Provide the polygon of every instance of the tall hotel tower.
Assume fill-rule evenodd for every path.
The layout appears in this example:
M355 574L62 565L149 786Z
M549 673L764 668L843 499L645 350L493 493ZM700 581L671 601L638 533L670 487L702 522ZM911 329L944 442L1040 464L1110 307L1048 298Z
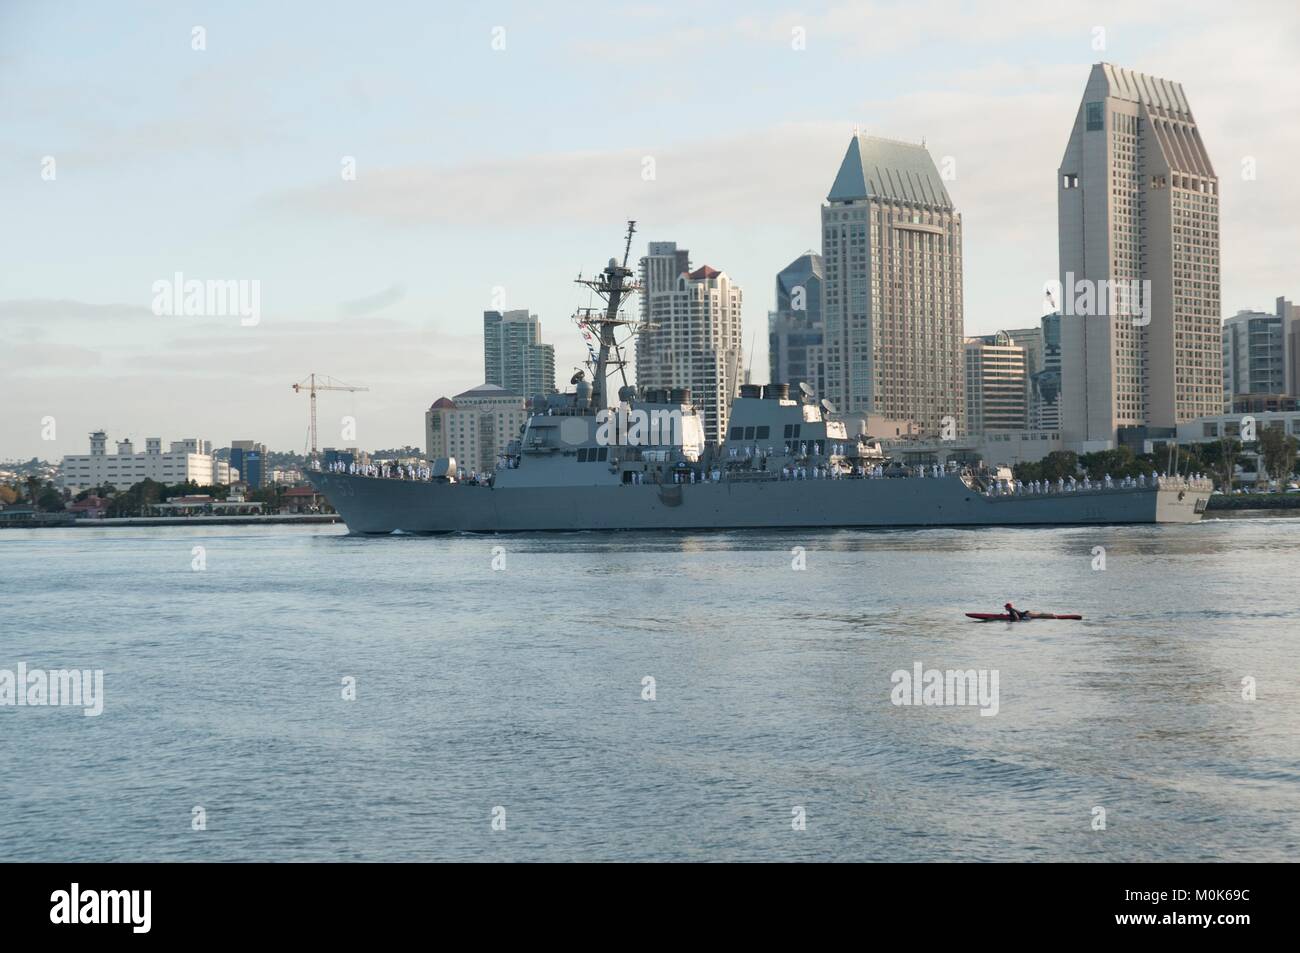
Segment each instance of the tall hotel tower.
M823 238L825 395L841 412L874 414L918 422L923 433L939 433L947 416L956 431L964 430L965 418L961 219L925 146L855 134L821 212Z
M1115 442L1120 428L1173 428L1180 422L1221 412L1222 400L1219 219L1219 184L1181 85L1104 63L1093 66L1058 173L1059 254L1061 278L1061 427L1066 444L1086 451ZM1129 308L1100 307L1115 286L1138 291ZM1076 306L1085 295L1092 305Z

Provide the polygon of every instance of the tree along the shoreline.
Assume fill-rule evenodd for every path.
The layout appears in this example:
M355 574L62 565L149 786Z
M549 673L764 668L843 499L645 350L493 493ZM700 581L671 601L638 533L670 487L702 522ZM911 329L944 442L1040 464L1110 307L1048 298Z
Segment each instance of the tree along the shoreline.
M1221 488L1230 489L1235 479L1235 469L1244 452L1259 453L1261 467L1270 478L1284 481L1295 472L1298 444L1295 436L1288 436L1278 427L1263 430L1257 442L1247 445L1234 438L1178 446L1171 452L1169 445L1158 445L1153 453L1137 455L1127 446L1080 455L1070 451L1053 451L1039 461L1016 464L1012 467L1015 478L1024 482L1039 480L1055 483L1060 479L1085 476L1099 481L1107 474L1116 479L1151 475L1162 472L1208 474Z
M118 490L111 485L97 488L107 493L97 493L108 500L105 515L109 517L131 517L148 515L148 506L181 496L207 495L217 499L226 499L230 488L223 485L203 486L191 481L177 484L165 484L147 478L125 490Z
M1295 471L1297 456L1297 437L1288 436L1281 427L1267 427L1260 433L1257 446L1261 457L1261 463L1270 478L1281 480L1287 478Z

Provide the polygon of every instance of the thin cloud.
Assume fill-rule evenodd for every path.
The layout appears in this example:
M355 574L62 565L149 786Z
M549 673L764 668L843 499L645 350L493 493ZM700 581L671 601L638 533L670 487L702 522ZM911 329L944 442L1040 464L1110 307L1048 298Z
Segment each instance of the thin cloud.
M371 314L385 309L401 302L406 296L406 287L400 283L396 283L375 294L344 302L340 306L340 314L345 317L357 317Z
M157 320L150 309L144 306L119 303L93 303L68 299L13 299L0 301L0 319L43 323L63 321L93 321L143 319Z

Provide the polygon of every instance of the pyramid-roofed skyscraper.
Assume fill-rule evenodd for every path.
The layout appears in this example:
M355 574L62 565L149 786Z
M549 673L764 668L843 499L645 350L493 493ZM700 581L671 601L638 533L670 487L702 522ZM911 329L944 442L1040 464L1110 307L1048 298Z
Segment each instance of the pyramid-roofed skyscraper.
M964 430L964 352L961 219L926 146L858 134L851 139L822 211L824 283L823 313L826 396L841 412L871 414L916 421L930 435Z
M1093 65L1057 175L1061 302L1061 423L1063 440L1075 449L1094 450L1115 443L1124 427L1156 437L1186 420L1221 412L1222 395L1219 218L1219 183L1181 84L1104 63Z

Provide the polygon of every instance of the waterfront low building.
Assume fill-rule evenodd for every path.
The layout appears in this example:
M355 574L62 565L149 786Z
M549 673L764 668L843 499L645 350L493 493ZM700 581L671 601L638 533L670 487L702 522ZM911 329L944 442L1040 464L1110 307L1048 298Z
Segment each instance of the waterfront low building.
M163 452L161 437L146 438L145 452L137 453L130 439L118 441L115 453L107 453L107 434L101 430L90 434L90 453L64 455L56 486L74 491L105 485L123 489L148 479L161 483L172 484L191 482L201 485L225 485L239 478L239 472L213 456L211 441L189 438L171 442L169 451Z
M1258 440L1269 429L1279 430L1285 435L1300 439L1300 408L1284 412L1266 411L1255 413L1228 413L1204 417L1182 423L1177 427L1176 436L1179 444L1214 443L1224 440L1236 441L1245 445L1238 459L1236 480L1242 483L1255 483L1262 478ZM1145 451L1152 452L1154 441L1148 441Z
M33 523L37 514L35 508L27 504L15 503L13 504L0 504L0 527L7 526L24 526Z
M96 519L105 517L109 501L93 494L81 500L70 503L66 506L66 511L80 518Z
M285 491L282 497L281 514L313 514L333 511L322 495L311 486L292 487Z
M150 515L159 516L244 515L262 515L264 504L243 499L218 500L209 495L196 495L177 496L165 502L149 505Z
M1177 440L1181 444L1215 441L1226 438L1252 442L1243 438L1243 428L1245 428L1245 438L1249 438L1252 427L1256 437L1268 428L1280 428L1285 435L1300 437L1300 408L1292 411L1224 414L1203 417L1180 424L1177 428Z
M1059 430L1015 430L1011 431L989 431L981 434L965 435L955 440L917 439L883 439L882 445L887 454L907 464L953 463L970 464L981 462L993 466L1013 466L1017 464L1038 461L1052 452L1062 450L1063 446Z

